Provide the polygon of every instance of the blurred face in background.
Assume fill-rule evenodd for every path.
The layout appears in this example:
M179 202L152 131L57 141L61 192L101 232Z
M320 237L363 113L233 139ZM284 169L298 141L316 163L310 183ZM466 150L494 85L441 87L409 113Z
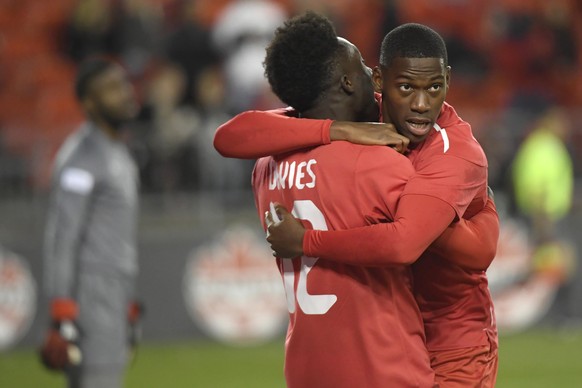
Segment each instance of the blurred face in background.
M176 66L167 64L161 67L149 84L148 93L148 100L157 113L164 114L171 113L180 103L184 95L186 83L186 77L182 70Z
M91 117L100 119L106 121L112 128L118 128L125 123L135 118L138 112L138 106L133 87L129 80L125 71L118 64L110 67L93 79L89 87L88 93L83 102L85 108Z
M447 94L450 77L450 67L446 66L442 58L394 58L389 66L374 69L374 81L377 91L381 91L383 96L383 112L385 121L393 123L400 134L409 138L412 143L422 142L429 134L439 115Z
M206 109L211 109L224 106L224 103L226 94L224 77L219 68L215 67L209 67L201 72L194 85L196 98L200 106Z

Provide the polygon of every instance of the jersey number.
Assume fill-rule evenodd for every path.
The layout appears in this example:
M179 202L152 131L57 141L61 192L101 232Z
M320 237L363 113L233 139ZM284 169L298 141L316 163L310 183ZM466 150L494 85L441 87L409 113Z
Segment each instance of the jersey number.
M288 309L290 313L294 313L296 304L295 300L304 314L311 315L321 315L326 313L337 302L337 296L333 294L312 295L307 292L307 278L309 273L317 262L318 258L302 256L299 277L296 291L294 290L295 274L292 259L281 259L284 285L285 289ZM296 218L309 221L315 230L328 230L323 214L311 200L298 200L294 202L292 213Z

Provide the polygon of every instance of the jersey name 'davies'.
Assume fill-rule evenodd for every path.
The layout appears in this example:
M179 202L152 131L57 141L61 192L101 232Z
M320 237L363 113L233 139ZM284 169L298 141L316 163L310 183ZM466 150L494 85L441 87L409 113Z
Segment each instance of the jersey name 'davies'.
M310 159L307 161L302 161L298 162L294 161L290 163L287 161L281 163L277 163L272 159L269 165L269 190L282 189L289 189L296 188L300 190L306 188L315 188L316 177L312 167L318 162L314 159Z

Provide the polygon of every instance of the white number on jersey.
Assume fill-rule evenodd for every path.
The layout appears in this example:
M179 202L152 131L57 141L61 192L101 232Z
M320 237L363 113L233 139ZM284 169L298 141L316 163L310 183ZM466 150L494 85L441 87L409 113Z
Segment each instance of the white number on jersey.
M294 289L295 273L291 259L281 259L282 264L283 278L287 301L288 309L290 313L295 313L295 298L297 298L297 303L302 311L306 314L311 315L321 315L326 313L337 302L337 296L333 294L312 295L307 292L307 279L309 273L317 262L318 258L302 256L298 283L296 292ZM292 214L297 218L310 221L314 229L319 230L328 230L323 214L311 200L298 200L294 202Z

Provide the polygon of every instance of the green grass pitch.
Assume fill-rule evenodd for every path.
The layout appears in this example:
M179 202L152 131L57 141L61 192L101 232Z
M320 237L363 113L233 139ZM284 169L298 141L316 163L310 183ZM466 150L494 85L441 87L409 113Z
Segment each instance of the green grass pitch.
M135 362L127 372L126 388L270 388L284 387L283 372L283 343L279 341L255 347L231 347L209 342L186 342L170 344L147 344L141 347ZM557 332L538 330L511 336L502 336L500 340L500 364L497 388L582 388L582 329ZM64 388L64 380L60 375L44 371L32 350L19 350L0 354L0 388Z

